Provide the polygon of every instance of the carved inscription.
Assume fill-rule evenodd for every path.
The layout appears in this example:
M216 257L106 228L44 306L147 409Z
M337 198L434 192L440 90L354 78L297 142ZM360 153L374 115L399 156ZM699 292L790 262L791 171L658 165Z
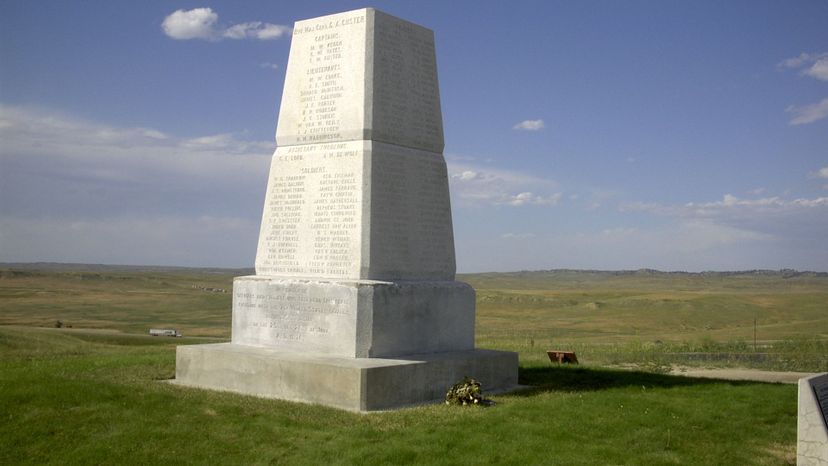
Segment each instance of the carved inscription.
M433 35L429 30L370 9L297 22L294 32L277 133L278 148L272 162L256 261L258 275L344 279L424 279L451 280L454 276L454 248L445 164L441 154L443 140ZM364 147L373 147L372 159L364 158Z
M373 185L371 238L373 267L393 275L408 276L413 270L416 275L454 269L454 251L452 225L445 163L441 155L388 144L374 143L373 154Z
M308 22L299 22L294 30L288 72L277 134L280 145L319 143L354 138L354 131L360 130L363 123L364 65L364 54L366 14L353 12Z
M353 358L356 326L357 287L327 283L288 280L258 279L248 276L234 280L232 342L236 344L275 348L280 350L332 354Z
M300 22L294 30L292 35L296 36L310 34L315 34L346 26L357 25L365 22L365 14L362 10L358 12L349 12L342 14L329 16L314 20Z
M309 49L305 84L300 91L301 98L300 107L303 115L297 126L297 143L311 143L341 138L340 129L341 117L338 113L345 91L342 78L343 69L342 62L343 41L340 33L336 32L316 34Z
M336 330L331 328L332 321L351 315L353 308L351 300L346 298L339 298L308 296L305 290L284 290L280 293L257 293L246 291L239 291L234 294L234 312L241 312L247 317L246 324L251 329L263 329L268 341L305 341L311 338L325 337Z
M364 139L370 130L370 139L438 152L443 149L443 133L433 35L431 31L382 13L362 10L297 23L294 31L277 133L278 146Z
M306 276L333 278L357 278L359 265L362 186L361 142L339 143L291 146L278 149L274 155L264 213L257 262L257 273L269 275Z
M387 142L436 151L442 151L443 138L435 53L432 32L418 26L391 18L381 18L378 12L375 24L374 51L375 55L374 70L374 106L373 125L377 138Z

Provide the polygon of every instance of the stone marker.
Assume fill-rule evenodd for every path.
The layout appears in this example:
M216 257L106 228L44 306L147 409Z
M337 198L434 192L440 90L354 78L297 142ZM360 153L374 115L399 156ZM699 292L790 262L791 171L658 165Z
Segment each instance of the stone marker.
M440 399L452 385L467 375L481 381L485 390L507 390L517 385L517 353L474 349L475 292L468 284L455 281L455 258L446 165L442 153L444 145L433 32L370 8L296 22L293 35L276 135L277 147L272 159L256 259L256 275L234 279L231 343L177 347L176 384L323 404L355 411L381 410Z
M828 465L828 373L800 379L798 389L797 465L802 466L809 465Z

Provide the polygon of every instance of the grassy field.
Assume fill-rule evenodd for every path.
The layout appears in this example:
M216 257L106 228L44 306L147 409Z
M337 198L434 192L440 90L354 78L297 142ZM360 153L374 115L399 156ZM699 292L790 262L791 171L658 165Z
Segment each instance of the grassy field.
M436 405L362 416L322 407L181 388L163 382L175 376L174 346L228 339L232 277L250 271L39 267L0 267L0 444L0 464L134 464L172 462L186 464L376 464L395 463L482 464L794 464L796 421L796 386L696 379L660 374L668 364L758 367L810 371L828 370L828 277L813 274L775 273L725 274L664 274L645 271L622 273L563 271L460 276L478 289L477 346L520 352L520 381L531 389L516 394L496 396L493 408L465 408ZM550 348L576 349L583 364L579 367L555 367L543 353ZM156 338L145 335L150 327L178 328L187 338ZM754 318L758 337L756 349L753 344ZM618 370L617 365L633 366L640 370Z
M644 369L665 368L672 364L696 366L739 366L779 370L828 371L828 275L781 272L685 274L681 273L554 271L464 275L458 277L477 288L477 346L518 351L523 361L543 361L546 349L574 349L582 362L595 365L637 364ZM177 328L186 335L230 339L232 277L253 272L248 270L151 269L84 266L71 268L0 268L0 325L54 327L58 321L74 328L116 330L125 333L146 334L149 328Z
M554 271L460 276L478 290L477 325L478 345L519 351L522 360L539 360L545 357L541 350L555 348L577 350L580 359L597 364L639 364L643 367L666 366L673 364L696 366L739 366L777 370L828 371L828 277L824 274L799 274L791 272L718 273L694 274L644 271L620 273L604 272Z
M245 272L233 270L209 271L189 269L128 269L88 267L84 270L28 268L0 268L0 325L16 325L52 327L59 321L73 328L98 329L111 329L126 333L146 334L150 328L178 328L187 335L229 338L231 307L232 278Z
M360 415L322 407L176 387L162 382L174 376L174 344L182 341L144 336L104 335L76 330L5 327L0 332L0 464L413 464L701 464L793 464L795 452L796 387L789 385L717 381L587 367L553 367L549 364L522 364L520 379L532 389L517 394L494 397L498 405L488 408L433 405L393 412Z

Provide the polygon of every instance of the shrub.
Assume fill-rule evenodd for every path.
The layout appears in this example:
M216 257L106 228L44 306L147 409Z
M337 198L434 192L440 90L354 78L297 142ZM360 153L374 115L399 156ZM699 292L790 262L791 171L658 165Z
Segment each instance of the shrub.
M468 377L464 377L463 381L456 383L450 388L446 394L446 404L464 405L489 405L494 403L483 397L480 382L474 379Z

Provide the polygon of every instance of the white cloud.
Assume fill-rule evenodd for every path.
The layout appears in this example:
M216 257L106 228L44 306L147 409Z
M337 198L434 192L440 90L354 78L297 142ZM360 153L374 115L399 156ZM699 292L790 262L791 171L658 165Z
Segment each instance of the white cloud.
M259 64L259 67L262 68L277 70L279 69L279 65L274 63L267 62L263 62Z
M814 177L819 178L828 179L828 165L827 167L823 167L818 170L815 172L811 173L811 176Z
M757 208L773 207L782 209L786 208L803 206L807 207L828 206L828 198L804 199L784 200L777 197L754 199L741 199L729 194L725 194L722 201L711 202L707 203L688 203L685 207L704 209L710 208L742 206Z
M139 263L162 263L163 251L175 251L164 264L195 265L246 265L252 262L269 162L275 143L262 141L246 141L236 134L222 134L191 138L179 138L155 129L115 127L41 109L0 105L0 227L0 261L25 260L61 260ZM235 236L246 237L244 245L238 245ZM187 246L187 236L193 237L193 246Z
M545 126L544 122L541 118L536 120L526 120L516 124L513 127L513 129L519 130L534 131L542 130Z
M270 23L264 23L261 27L257 28L255 35L257 39L264 40L270 40L280 38L285 35L290 33L292 29L290 27L282 25L278 25Z
M269 40L279 38L287 33L290 29L289 27L256 21L238 24L229 27L222 32L222 37L233 39L238 39L253 38L261 40Z
M562 211L534 217L529 224L537 235L521 237L519 233L494 234L483 231L461 231L463 235L456 243L460 271L531 270L558 268L619 269L654 268L664 270L739 270L761 268L777 269L788 267L804 270L826 270L828 251L824 246L828 223L828 197L802 198L786 198L772 197L745 199L727 195L716 201L680 204L638 203L623 205L622 215L595 214L593 222L567 222L561 218L569 212Z
M612 270L648 268L691 271L763 268L779 268L796 264L799 268L823 269L828 254L822 252L805 258L788 256L803 253L795 248L789 249L769 235L747 231L701 219L681 219L665 225L648 227L617 227L576 232L545 229L546 233L522 237L518 233L457 241L458 259L462 272L502 270L541 270L557 268L597 269Z
M828 81L828 52L816 54L802 53L796 57L786 59L777 64L777 67L784 68L802 68L799 74L809 76L824 81Z
M16 152L40 156L49 153L59 154L64 157L74 157L92 159L101 155L110 158L117 156L126 158L129 154L145 154L148 152L168 151L172 154L190 155L181 148L197 148L201 150L219 150L231 154L259 154L272 151L275 143L259 141L245 141L232 134L220 134L188 139L174 137L156 129L139 127L116 127L86 120L51 110L0 104L0 135L5 143L1 147L4 153Z
M793 114L793 116L789 123L793 125L807 124L815 122L828 116L828 97L818 102L813 104L801 106L789 106L785 111Z
M241 23L222 28L217 26L218 16L211 8L196 8L191 10L178 10L167 16L162 23L162 28L167 36L179 40L200 39L214 41L225 39L249 39L268 40L277 39L289 33L291 29L287 26L279 25L257 21Z
M216 266L247 267L252 266L259 223L251 218L173 215L130 215L72 219L46 217L35 218L19 217L0 217L0 243L10 247L0 249L0 262L50 262L188 266Z
M802 53L798 57L789 58L776 65L781 68L800 68L800 75L812 77L819 80L828 81L828 52L816 54ZM822 119L828 116L828 97L819 102L807 105L799 106L790 105L785 111L793 115L789 123L793 125L809 124Z
M549 196L542 196L536 195L530 192L522 192L515 195L509 195L496 202L499 204L505 204L513 206L534 205L557 205L562 197L562 193L555 193Z
M516 233L508 232L510 233L505 233L501 235L501 238L506 239L527 239L536 237L537 236L533 233Z
M478 173L474 171L468 170L467 170L457 175L454 175L461 181L469 181L478 178Z
M616 227L602 230L601 234L607 237L624 237L632 235L639 233L639 230L635 228Z
M801 208L818 207L828 207L828 197L821 197L813 199L806 199L802 198L790 200L786 200L776 197L753 199L742 199L726 193L720 201L701 203L690 202L682 205L667 205L656 203L646 203L642 202L626 203L621 206L621 211L647 211L660 214L675 215L687 217L710 218L718 216L727 211L742 208L750 209L755 211L776 212Z
M804 74L815 78L824 81L828 81L828 56L815 61L813 65L809 68L803 71Z
M449 162L448 167L453 204L460 207L501 206L554 205L558 204L563 195L557 191L557 182L514 171L500 169L479 165L474 165L458 162Z
M777 64L777 68L789 68L793 69L797 68L801 68L800 73L802 75L806 75L825 80L820 73L820 71L824 66L828 65L828 52L820 53L804 53L804 52L797 56L783 60ZM813 68L818 64L820 65L816 67L816 76L810 73Z
M209 8L197 8L190 10L178 10L167 16L162 23L162 27L166 35L176 40L203 39L208 40L215 37L215 32L214 28L215 24L218 20L218 15Z
M822 240L828 230L828 197L785 199L778 197L772 197L753 199L742 199L727 193L720 201L698 203L694 202L678 205L639 202L623 204L619 209L623 212L645 212L677 218L687 221L700 221L735 229L740 231L769 236L780 240L784 239L795 240L804 242Z
M783 68L797 68L803 65L812 61L812 55L807 53L801 53L799 56L786 59L778 63L776 67Z

